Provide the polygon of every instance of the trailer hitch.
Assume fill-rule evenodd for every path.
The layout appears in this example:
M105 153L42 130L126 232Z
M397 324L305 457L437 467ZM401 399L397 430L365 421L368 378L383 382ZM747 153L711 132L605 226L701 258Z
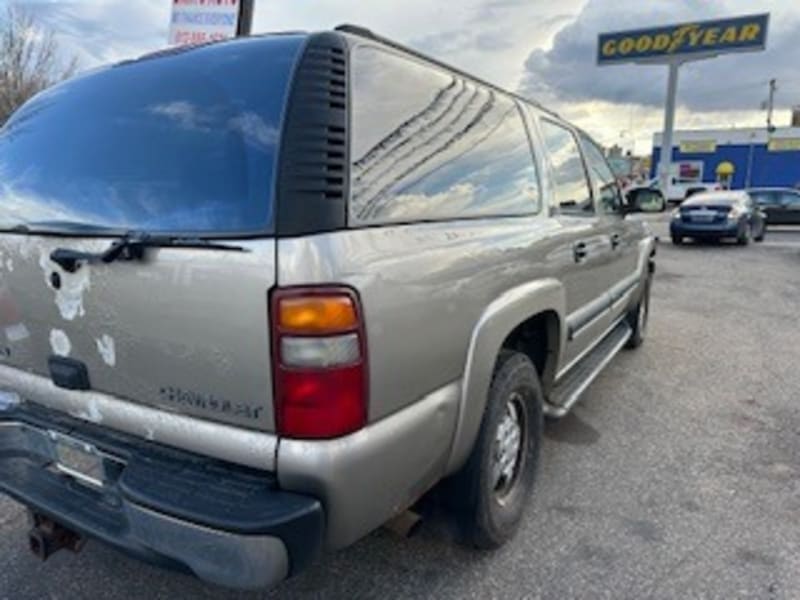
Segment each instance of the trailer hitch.
M76 553L84 547L86 540L83 536L38 513L30 513L32 527L28 534L30 551L41 560L45 561L53 554L62 549L67 549Z

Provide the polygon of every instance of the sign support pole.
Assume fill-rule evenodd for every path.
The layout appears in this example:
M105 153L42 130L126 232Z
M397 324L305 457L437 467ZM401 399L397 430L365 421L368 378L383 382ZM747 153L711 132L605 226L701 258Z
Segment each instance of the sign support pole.
M254 0L240 0L240 9L237 29L236 34L237 37L248 36L251 34L254 8Z
M671 175L673 136L676 101L678 78L678 71L682 61L673 60L668 63L668 78L667 93L664 124L658 173L661 188L666 197L668 193Z

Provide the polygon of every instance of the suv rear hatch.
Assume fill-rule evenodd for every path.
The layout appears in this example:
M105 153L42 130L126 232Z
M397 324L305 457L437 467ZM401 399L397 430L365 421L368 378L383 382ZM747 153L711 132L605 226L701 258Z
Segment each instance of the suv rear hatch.
M129 401L212 420L265 431L274 431L267 294L275 282L274 183L279 136L287 91L305 36L284 35L168 51L78 77L37 96L13 116L0 135L0 364L53 378L53 363L84 364L91 389ZM99 258L124 236L137 241L112 261ZM93 418L90 405L82 416Z

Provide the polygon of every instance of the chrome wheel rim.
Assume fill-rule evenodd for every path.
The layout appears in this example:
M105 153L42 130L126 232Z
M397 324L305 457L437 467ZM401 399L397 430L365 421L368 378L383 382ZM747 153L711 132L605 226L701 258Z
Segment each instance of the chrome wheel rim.
M493 446L491 474L493 491L501 499L507 496L516 483L522 462L522 453L524 446L524 424L523 399L520 393L515 392L510 395L505 405L504 411L497 428Z

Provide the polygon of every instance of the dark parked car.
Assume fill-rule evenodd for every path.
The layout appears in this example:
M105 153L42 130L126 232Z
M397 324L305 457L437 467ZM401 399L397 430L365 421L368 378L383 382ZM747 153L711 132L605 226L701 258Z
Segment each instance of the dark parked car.
M681 244L685 238L720 240L724 238L735 238L740 245L747 245L751 239L763 241L766 229L766 217L759 207L745 191L714 191L696 194L682 203L673 213L670 225L670 231L673 243Z
M754 188L747 191L761 210L765 213L768 224L785 224L800 225L800 190L788 188Z

